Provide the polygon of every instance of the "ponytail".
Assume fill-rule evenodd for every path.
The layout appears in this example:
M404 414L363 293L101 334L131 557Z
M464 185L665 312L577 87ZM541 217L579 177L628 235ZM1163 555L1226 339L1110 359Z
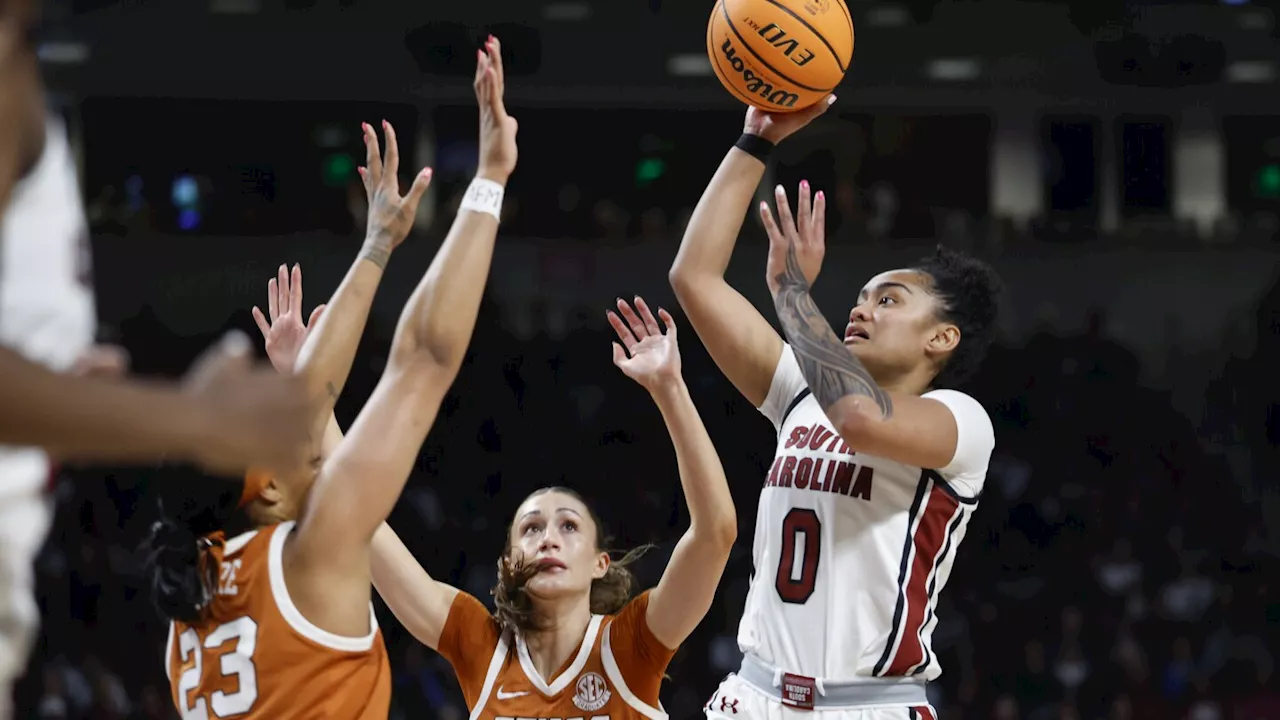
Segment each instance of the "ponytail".
M149 576L152 603L165 619L194 623L203 619L214 596L218 578L218 562L213 550L222 545L224 534L247 524L247 517L236 511L243 484L197 475L189 471L164 468L156 485L162 496L158 503L158 515L141 547L146 571ZM166 508L176 508L176 512L168 512Z
M210 537L199 537L188 525L165 515L161 502L160 518L153 523L145 543L147 556L145 561L151 576L151 595L153 603L162 616L172 620L194 623L201 619L211 599L216 580L217 567L208 551L216 541Z

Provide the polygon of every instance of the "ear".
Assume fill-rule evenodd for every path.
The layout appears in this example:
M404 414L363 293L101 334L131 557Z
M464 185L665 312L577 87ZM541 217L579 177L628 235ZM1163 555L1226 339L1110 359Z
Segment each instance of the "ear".
M282 488L277 478L273 476L269 482L260 490L257 499L261 501L266 505L273 506L283 501L285 496Z
M942 323L935 326L933 333L927 343L927 350L930 354L937 355L946 354L955 350L961 339L961 331L956 325L948 323Z
M600 579L605 576L611 564L611 558L607 552L602 552L598 554L596 563L592 575L592 579Z

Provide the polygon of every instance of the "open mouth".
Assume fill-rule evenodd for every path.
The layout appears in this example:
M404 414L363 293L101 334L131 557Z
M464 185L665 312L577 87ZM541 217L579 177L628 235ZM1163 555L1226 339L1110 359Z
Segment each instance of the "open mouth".
M846 330L844 341L847 345L847 343L869 340L869 335L866 330L859 326L853 325L849 325Z

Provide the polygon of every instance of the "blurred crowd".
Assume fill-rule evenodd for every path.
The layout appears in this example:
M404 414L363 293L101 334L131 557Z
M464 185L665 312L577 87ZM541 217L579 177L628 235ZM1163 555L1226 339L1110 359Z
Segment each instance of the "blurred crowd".
M1101 332L1103 320L1075 338L1043 333L1016 347L998 346L969 389L994 415L998 444L983 499L942 600L934 642L945 672L930 692L941 717L1044 720L1257 720L1280 717L1274 649L1280 646L1275 539L1267 535L1260 500L1275 489L1257 478L1276 476L1280 413L1274 368L1280 355L1280 287L1259 307L1257 350L1181 363L1175 347L1162 373L1144 372L1133 353ZM607 330L593 309L535 323L532 337L504 327L498 308L484 307L465 368L445 404L391 523L429 572L488 601L503 534L520 499L538 486L562 482L582 491L609 525L619 550L650 541L658 546L636 568L643 583L654 583L686 521L673 456L662 420L644 392L609 364ZM57 482L58 522L38 562L44 633L18 697L25 717L47 720L156 720L175 717L163 668L164 626L150 605L136 547L154 516L156 483L174 480L154 469L65 468ZM722 676L738 666L735 631L751 571L750 541L758 489L774 448L771 426L723 379L691 332L684 334L685 377L722 456L738 507L740 537L713 610L673 660L662 700L673 718L694 718ZM394 718L460 720L468 715L448 663L414 641L378 606L395 671ZM118 339L146 372L176 373L214 336L182 338L148 314L121 324ZM337 412L348 425L378 379L394 328L374 322L368 329ZM1188 383L1205 391L1199 418L1174 409L1172 393ZM246 312L228 323L253 332Z

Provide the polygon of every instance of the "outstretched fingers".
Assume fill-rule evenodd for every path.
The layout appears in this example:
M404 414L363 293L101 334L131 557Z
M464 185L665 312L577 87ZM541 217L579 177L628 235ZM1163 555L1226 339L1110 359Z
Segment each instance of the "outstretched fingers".
M646 337L650 334L644 323L628 303L620 298L617 298L617 305L618 309L637 339L642 339Z
M251 307L251 313L256 324L265 339L269 335L270 329L270 325L260 309L256 306Z
M615 331L622 343L622 345L628 351L638 343L638 340L627 325L617 314L612 311L607 311L606 314L608 321Z
M653 314L643 299L637 295L634 299L635 307L640 319L643 323L648 334L654 336L663 334Z
M660 307L658 310L658 316L662 321L665 332L664 334L674 340L677 336L677 329L673 318L666 310Z
M377 135L373 127L367 123L361 124L363 138L366 146L366 170L361 174L365 182L366 190L376 187L381 180L383 168L380 145Z
M784 189L782 185L775 186L775 203L777 207L778 219L785 236L789 237L795 232L796 226L794 218Z
M384 154L382 177L383 187L399 196L399 192L397 175L399 163L399 155L397 138L393 126L387 121L383 119L382 123L386 140L386 148Z

